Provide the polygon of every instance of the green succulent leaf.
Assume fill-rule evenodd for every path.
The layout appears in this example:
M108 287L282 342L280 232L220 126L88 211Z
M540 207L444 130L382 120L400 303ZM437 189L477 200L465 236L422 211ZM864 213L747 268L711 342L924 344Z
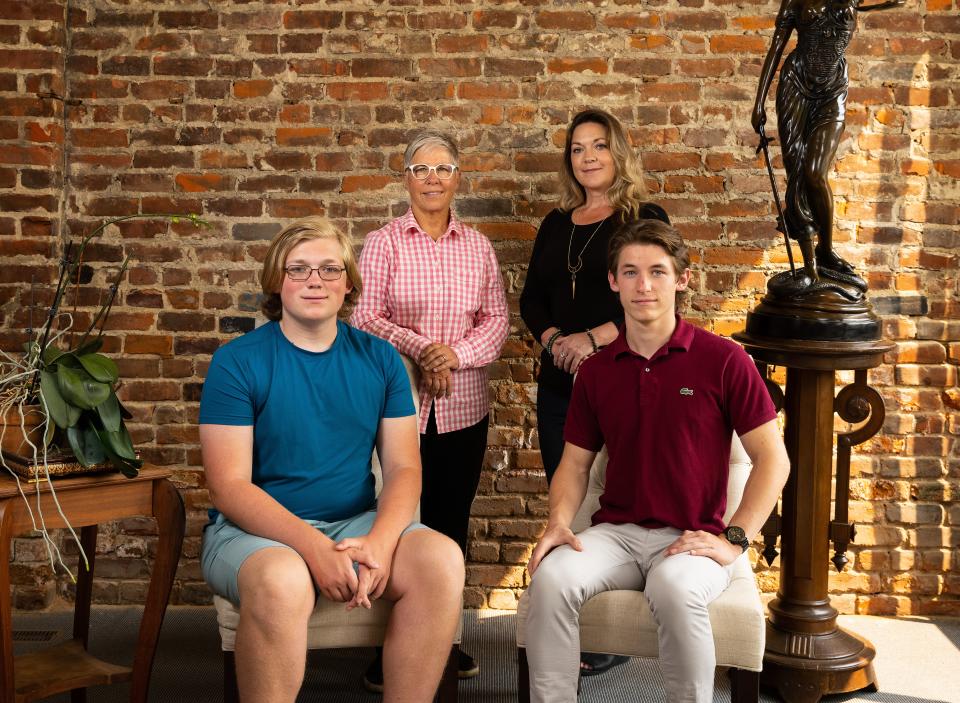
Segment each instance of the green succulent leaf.
M74 353L78 356L82 356L95 353L99 351L103 345L103 339L98 337L91 340L76 349Z
M47 366L54 364L62 356L67 352L51 345L49 345L44 350L42 355L43 363Z
M41 370L41 394L50 416L55 425L62 428L67 428L76 424L81 414L81 409L67 403L60 391L57 376L49 371Z
M67 436L71 449L79 462L86 467L106 461L107 455L100 438L99 434L89 422L83 422L67 429Z
M138 475L143 462L136 458L129 435L124 426L120 432L99 432L100 438L104 445L104 449L114 467L129 479ZM122 448L122 454L116 450Z
M97 381L110 384L116 383L119 376L118 368L115 362L102 354L92 353L83 355L77 357L83 368Z
M73 369L63 365L58 365L56 377L59 389L65 401L69 404L85 410L91 410L106 400L112 391L110 384L95 381L86 371Z
M102 441L105 448L119 457L128 461L138 462L129 432L124 426L118 431L109 431L103 430L98 433Z
M97 412L106 430L115 432L120 430L122 421L121 417L120 404L115 394L111 393L104 402L97 406Z

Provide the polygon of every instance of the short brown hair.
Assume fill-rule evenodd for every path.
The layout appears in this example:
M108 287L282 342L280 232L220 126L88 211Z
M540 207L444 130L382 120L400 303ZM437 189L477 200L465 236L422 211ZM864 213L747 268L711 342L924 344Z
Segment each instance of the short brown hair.
M353 289L346 295L345 304L354 305L362 292L362 284L353 247L349 237L334 226L330 220L324 217L311 217L296 222L288 226L275 236L268 248L260 278L263 295L261 310L268 319L276 321L282 318L282 307L280 291L285 273L284 269L287 257L294 247L305 241L320 239L334 239L339 244L346 274Z
M655 245L661 247L671 259L677 276L681 276L690 266L690 257L687 247L680 234L673 226L658 219L633 219L621 225L616 231L609 241L607 258L608 270L612 276L616 277L620 254L627 247L633 245ZM677 291L675 301L677 308L680 308L685 298L684 291Z
M615 170L615 179L607 194L610 203L624 220L637 216L646 194L642 168L634 153L622 124L611 113L598 109L586 109L575 115L566 131L563 161L559 174L560 190L560 208L565 211L571 211L586 202L585 190L576 179L572 165L572 140L575 129L584 123L595 123L605 128L607 144L613 159Z

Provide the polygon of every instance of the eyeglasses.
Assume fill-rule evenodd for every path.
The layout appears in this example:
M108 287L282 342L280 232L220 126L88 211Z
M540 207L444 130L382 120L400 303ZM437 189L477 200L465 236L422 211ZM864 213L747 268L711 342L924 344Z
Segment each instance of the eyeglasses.
M441 180L447 180L451 178L458 167L454 164L439 164L432 166L425 164L412 164L405 169L411 172L415 179L423 181L427 179L431 171L435 173L437 178Z
M301 264L289 265L284 269L289 279L298 282L308 281L313 271L316 271L320 279L326 281L335 281L340 279L346 268L332 265L326 265L318 267L312 267Z

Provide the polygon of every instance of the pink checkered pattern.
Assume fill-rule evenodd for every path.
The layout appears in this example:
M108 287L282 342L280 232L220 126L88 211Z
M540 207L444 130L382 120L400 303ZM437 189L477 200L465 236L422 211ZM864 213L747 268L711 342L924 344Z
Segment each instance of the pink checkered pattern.
M418 362L425 348L436 341L450 346L459 357L460 368L452 372L452 394L446 398L434 399L421 390L420 433L425 432L432 403L436 403L437 428L440 433L458 430L478 423L489 412L489 398L487 365L497 359L508 331L508 312L500 270L493 248L485 235L460 222L452 212L447 230L436 242L419 227L412 210L367 236L359 263L363 292L351 318L352 325L389 341L402 353Z

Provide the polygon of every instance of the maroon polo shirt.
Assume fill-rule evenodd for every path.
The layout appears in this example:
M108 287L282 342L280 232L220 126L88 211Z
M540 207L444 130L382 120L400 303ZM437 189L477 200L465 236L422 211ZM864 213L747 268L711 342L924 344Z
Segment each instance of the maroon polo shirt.
M623 327L617 340L581 364L574 386L565 427L565 441L594 452L606 445L609 453L605 489L592 523L631 523L652 528L668 526L685 530L704 530L718 535L724 528L730 447L733 430L741 436L774 418L777 414L755 365L739 345L678 319L677 326L669 341L647 360L629 349Z

